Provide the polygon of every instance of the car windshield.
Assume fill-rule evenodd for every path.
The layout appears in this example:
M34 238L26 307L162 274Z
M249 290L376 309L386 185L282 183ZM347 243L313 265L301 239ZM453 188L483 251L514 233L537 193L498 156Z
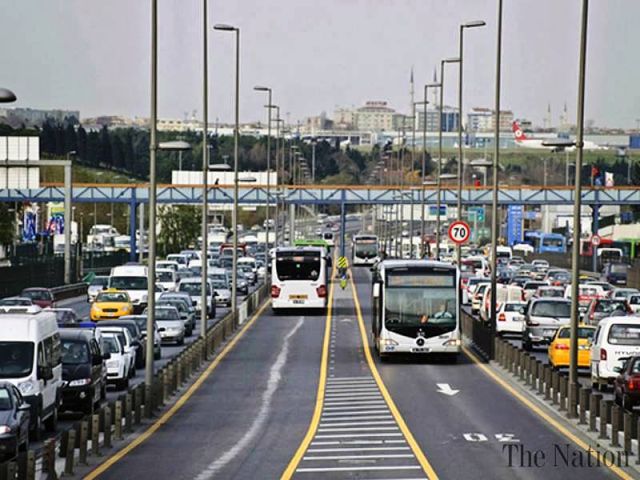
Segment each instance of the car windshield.
M12 404L11 395L7 387L0 387L0 411L5 411L12 410Z
M626 273L628 268L627 265L621 264L612 264L610 268L611 273Z
M186 311L186 307L185 307L184 303L178 300L161 300L155 305L160 306L170 306L174 307L180 312Z
M215 289L226 289L228 288L226 283L223 281L214 280L213 283L214 290Z
M103 287L108 285L109 277L105 277L97 276L93 278L94 279L90 282L90 286L98 286Z
M543 288L538 290L539 296L541 297L545 297L560 298L564 296L564 293L562 289L549 288L547 289Z
M115 353L113 354L121 353L121 347L119 342L115 336L104 336L103 339L104 348L106 353Z
M128 296L123 292L102 292L97 295L96 302L114 302L123 303L129 301Z
M0 305L7 306L30 306L34 303L29 299L23 298L8 298L0 301Z
M173 282L173 272L161 271L157 271L156 274L157 281L162 282Z
M202 284L197 282L183 282L185 283L180 283L179 287L179 291L188 293L191 296L197 296L201 294L202 288ZM207 283L207 296L211 296L211 291L209 286Z
M128 277L124 276L122 277L111 277L109 286L112 288L124 290L147 290L148 284L147 277Z
M21 297L29 298L33 300L51 300L51 296L49 292L46 290L26 290L21 293Z
M67 340L63 339L62 342L62 360L63 364L72 365L85 364L89 362L89 352L87 344L84 342Z
M175 308L157 308L155 311L156 320L160 321L161 320L180 320L178 312Z
M72 311L64 311L66 310L61 311L57 310L59 311L55 311L56 319L58 324L60 325L62 324L75 323L77 322L77 318L74 312Z
M578 338L591 340L593 337L595 332L595 328L590 328L582 327L578 329ZM566 339L570 338L570 332L571 332L570 328L562 328L558 333L558 338Z
M611 313L615 311L621 311L623 312L627 310L625 301L613 300L602 300L597 302L596 306L594 311L598 313Z
M169 260L174 261L179 264L184 265L187 263L187 259L185 257L181 256L172 256L170 255L166 258Z
M610 329L608 339L608 343L616 345L629 345L640 346L640 324L613 324Z
M33 364L34 350L34 342L0 342L0 378L19 378L27 376L31 373Z
M542 301L540 302L535 302L531 308L531 315L540 317L561 318L569 318L570 316L571 302L546 302Z
M507 312L521 312L523 309L525 305L524 303L506 303L505 306L504 311Z
M546 283L538 282L528 282L524 284L523 288L526 290L534 290L541 286L544 286L545 284Z

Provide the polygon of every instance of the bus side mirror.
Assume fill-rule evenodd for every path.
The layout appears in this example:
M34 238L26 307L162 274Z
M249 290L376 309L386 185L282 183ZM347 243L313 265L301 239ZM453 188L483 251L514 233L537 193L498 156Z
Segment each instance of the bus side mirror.
M380 296L380 284L379 282L375 282L373 285L373 298L379 298Z

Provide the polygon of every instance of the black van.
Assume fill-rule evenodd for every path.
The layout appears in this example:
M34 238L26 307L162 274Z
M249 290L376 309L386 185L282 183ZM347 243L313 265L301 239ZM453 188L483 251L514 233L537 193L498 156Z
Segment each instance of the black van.
M105 360L109 358L109 353L103 355L92 331L84 329L67 328L60 330L63 372L62 410L80 411L84 413L93 413L94 406L99 404L106 396L106 371Z

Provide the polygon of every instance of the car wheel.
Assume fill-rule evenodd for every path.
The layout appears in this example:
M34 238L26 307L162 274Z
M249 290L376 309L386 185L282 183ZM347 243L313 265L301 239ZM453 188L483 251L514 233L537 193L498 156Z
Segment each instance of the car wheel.
M88 398L86 402L83 406L82 411L85 415L92 415L94 411L94 403L93 398Z
M55 432L57 428L58 418L58 409L56 405L51 416L48 418L44 422L46 430L49 432Z
M160 350L156 350L154 354L154 360L160 360L161 358L161 352Z
M106 400L106 394L107 396L106 388L107 390L105 381L104 383L103 381L100 392L100 400L102 401Z
M184 340L184 336L180 338L180 339L177 343L177 345L181 346L184 345L185 341Z

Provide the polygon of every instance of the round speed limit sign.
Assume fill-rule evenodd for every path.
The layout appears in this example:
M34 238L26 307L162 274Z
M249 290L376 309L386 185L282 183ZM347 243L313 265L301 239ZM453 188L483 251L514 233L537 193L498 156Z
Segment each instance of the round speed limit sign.
M451 241L457 244L462 244L468 241L470 236L470 227L466 222L462 221L457 221L452 223L449 227L448 231L448 235Z

